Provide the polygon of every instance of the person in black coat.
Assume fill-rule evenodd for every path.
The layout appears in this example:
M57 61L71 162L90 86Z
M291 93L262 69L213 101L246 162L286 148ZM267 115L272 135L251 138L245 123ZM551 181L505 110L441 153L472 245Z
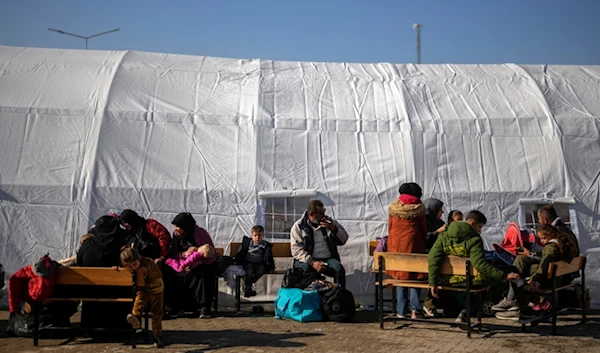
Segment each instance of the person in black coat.
M447 225L441 219L443 212L443 202L434 198L430 198L422 201L426 211L426 222L427 230L426 247L426 251L429 252L429 251L437 239L438 235L444 231L445 231Z

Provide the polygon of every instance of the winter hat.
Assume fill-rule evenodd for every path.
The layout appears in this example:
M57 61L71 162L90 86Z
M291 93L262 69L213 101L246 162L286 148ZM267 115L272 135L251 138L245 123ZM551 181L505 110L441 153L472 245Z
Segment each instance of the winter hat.
M32 269L37 276L43 277L47 277L53 274L58 264L56 261L51 260L48 253L32 265Z
M422 197L422 191L421 187L417 184L413 182L409 183L405 183L400 186L399 190L399 194L406 194L411 195L419 199Z

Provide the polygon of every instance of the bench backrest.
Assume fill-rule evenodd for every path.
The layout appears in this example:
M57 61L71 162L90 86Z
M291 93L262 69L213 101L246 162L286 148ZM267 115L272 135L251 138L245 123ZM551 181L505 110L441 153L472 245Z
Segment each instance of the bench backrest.
M272 249L273 257L287 258L292 257L290 243L272 243L273 247ZM230 256L234 257L242 244L241 242L231 242L230 245Z
M556 278L567 274L574 273L578 272L584 269L586 260L585 256L580 256L575 258L569 263L563 261L550 263L548 274L548 279L552 279L552 273L556 267Z
M372 257L375 251L375 247L376 248L379 242L380 241L376 240L374 241L369 241L369 255Z
M384 259L383 266L383 270L399 271L423 273L428 273L428 254L408 254L381 252L375 252L373 256L374 260L374 270L379 270L379 262L378 260L381 255ZM443 261L440 267L440 274L447 275L466 275L466 262L470 259L456 256L447 256ZM476 276L478 272L472 265L470 276Z
M117 270L110 268L86 267L60 267L56 269L55 285L87 285L110 286L132 286L132 273L126 269L121 267ZM136 277L137 285L141 287L145 285L145 280L140 271Z
M224 248L215 248L215 251L217 255L222 256L224 255Z

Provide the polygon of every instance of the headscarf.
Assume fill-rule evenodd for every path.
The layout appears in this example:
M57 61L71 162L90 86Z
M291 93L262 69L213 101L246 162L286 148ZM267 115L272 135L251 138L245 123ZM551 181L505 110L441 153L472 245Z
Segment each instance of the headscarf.
M430 217L435 218L440 210L442 210L444 203L438 199L432 198L430 198L422 201L425 207L426 211L426 215Z
M94 235L83 243L82 247L78 253L78 264L85 266L109 266L118 265L119 261L120 249L125 243L125 235L121 228L118 220L111 216L101 216L95 223L93 230ZM81 259L85 259L83 262Z
M192 246L198 246L195 241L194 236L196 226L196 222L192 215L186 212L187 213L180 213L175 217L171 223L175 226L179 227L183 230L183 234L180 234L173 237L175 241L176 251L183 251L187 249Z
M422 196L422 191L421 187L417 184L413 182L407 183L402 184L399 188L399 192L400 194L399 199L402 203L407 204L418 204L422 203L420 199Z
M131 225L133 231L141 228L143 228L145 220L144 218L138 215L135 211L129 209L125 209L119 216L119 221L122 223L127 223Z

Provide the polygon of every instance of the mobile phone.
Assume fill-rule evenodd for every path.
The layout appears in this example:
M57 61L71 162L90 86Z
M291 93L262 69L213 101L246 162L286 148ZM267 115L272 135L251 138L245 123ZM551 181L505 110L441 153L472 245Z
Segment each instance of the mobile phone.
M524 252L524 248L522 247L517 247L516 250L518 253Z

